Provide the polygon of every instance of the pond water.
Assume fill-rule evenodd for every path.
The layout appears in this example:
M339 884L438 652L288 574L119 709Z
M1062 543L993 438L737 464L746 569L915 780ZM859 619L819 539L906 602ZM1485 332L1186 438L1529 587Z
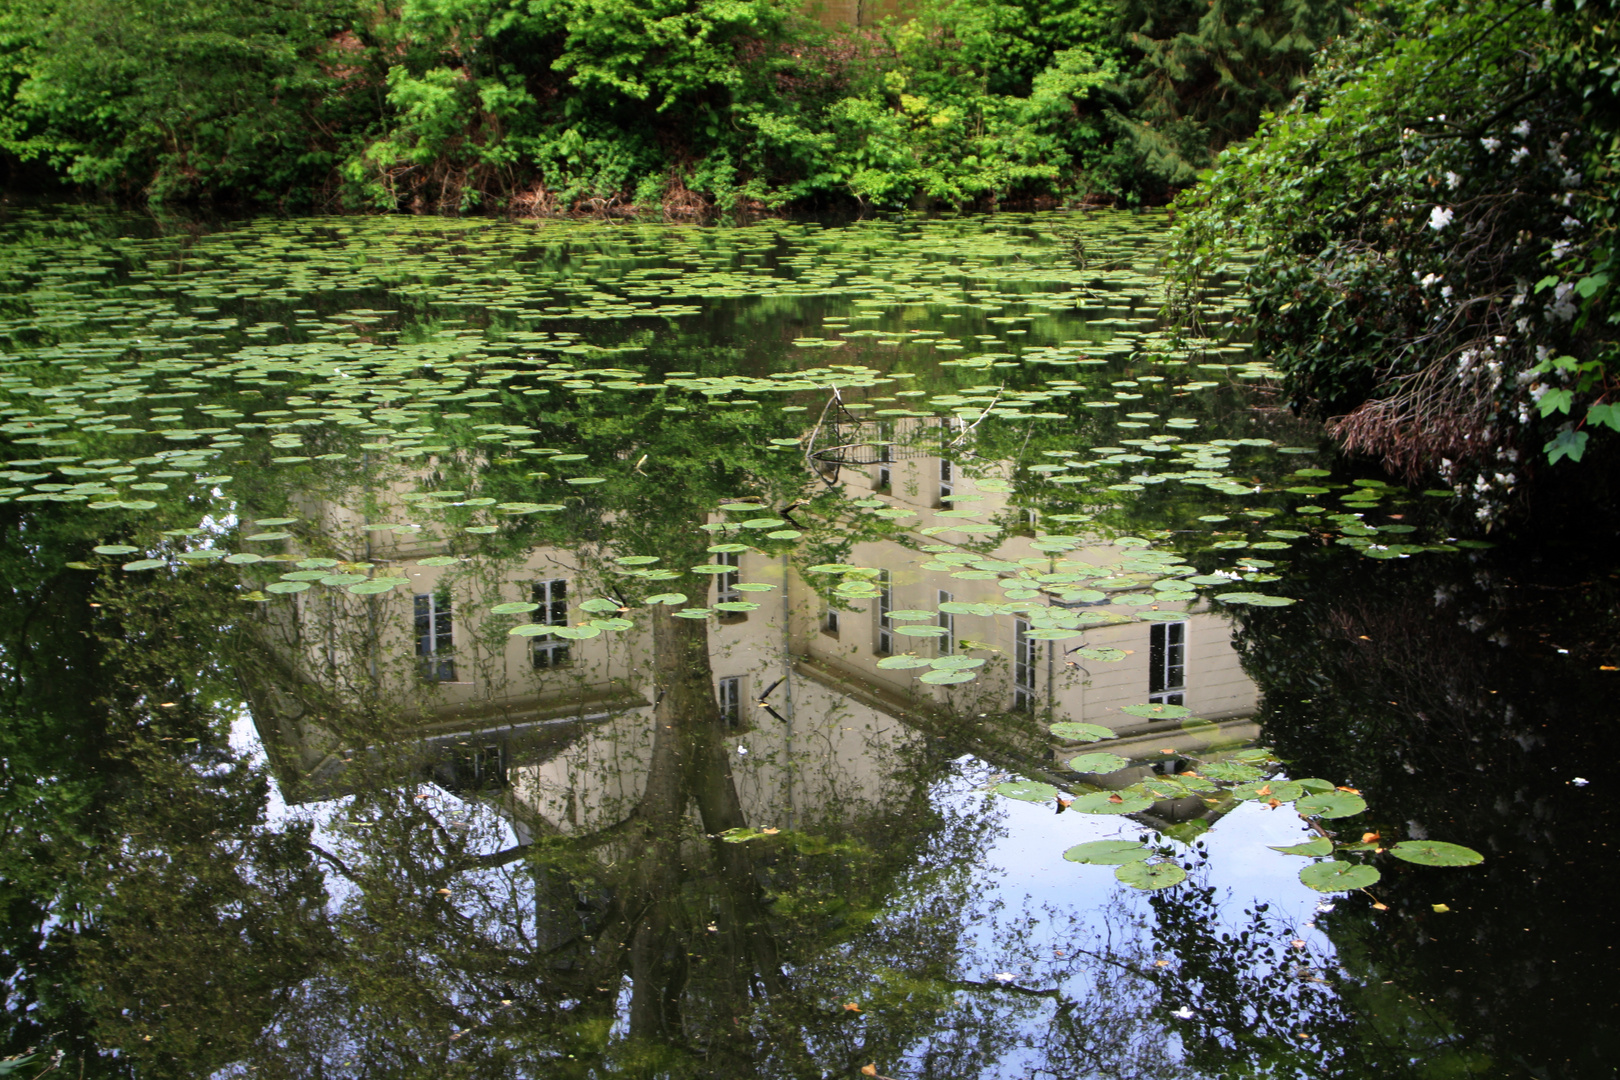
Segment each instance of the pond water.
M1495 548L1442 491L1410 491L1335 457L1240 343L1171 339L1158 322L1162 218L1094 213L701 228L412 218L265 219L198 227L73 206L10 208L0 228L4 722L5 1055L32 1055L10 1075L378 1077L1612 1077L1616 959L1607 926L1613 883L1616 575L1548 537Z

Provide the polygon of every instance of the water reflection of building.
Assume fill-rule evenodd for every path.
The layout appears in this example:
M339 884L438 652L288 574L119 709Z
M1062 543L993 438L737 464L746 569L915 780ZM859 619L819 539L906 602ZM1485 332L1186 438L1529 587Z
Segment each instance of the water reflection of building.
M1030 762L1058 754L1044 728L1057 720L1099 723L1121 734L1109 748L1127 756L1206 751L1211 743L1251 739L1256 690L1239 666L1226 619L1184 600L1124 608L1105 599L1081 608L1100 621L1078 639L1050 642L1029 637L1030 621L1015 611L936 614L933 638L901 635L894 611L938 611L941 604L1004 605L1005 574L939 569L938 554L886 540L856 545L849 561L878 572L876 598L829 604L822 582L801 577L783 560L751 551L729 556L734 572L670 583L697 605L746 598L759 606L710 621L708 635L716 698L728 728L737 785L750 821L773 822L874 808L898 753L933 719L969 714L1011 733ZM583 613L581 603L614 599L574 553L544 546L506 557L451 559L433 531L381 529L330 505L310 512L331 534L355 536L373 575L402 578L403 587L364 597L325 587L291 595L268 630L305 685L325 693L333 711L367 700L383 727L439 748L434 769L448 786L506 785L542 831L590 830L614 821L639 797L652 743L655 701L647 610ZM982 521L1007 521L1015 512L1001 493L979 490L957 464L934 456L843 469L839 482L850 495L917 512L904 523L935 547L975 540L947 510L973 507ZM306 778L310 795L342 789L356 738L307 709L278 726L281 763ZM879 667L885 657L908 651L930 658L957 651L987 660L970 683L934 686L918 680L919 671ZM1055 555L1035 549L1031 535L1002 538L991 557L1010 566L1026 561L1107 564L1120 553L1104 543ZM563 627L622 614L637 625L587 638L512 635L516 623ZM1121 710L1150 702L1183 705L1217 727L1139 718ZM298 709L265 700L261 728ZM1118 659L1086 659L1075 651L1082 647ZM763 591L737 591L738 583L770 587Z

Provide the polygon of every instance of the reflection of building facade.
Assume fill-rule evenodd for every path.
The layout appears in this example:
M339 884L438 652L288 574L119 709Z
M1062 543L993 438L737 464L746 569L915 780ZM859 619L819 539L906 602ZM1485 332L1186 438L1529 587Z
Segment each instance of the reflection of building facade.
M717 705L731 733L734 776L750 820L787 822L880 800L886 772L926 719L970 714L1022 731L1025 746L1049 745L1044 726L1061 720L1103 724L1122 736L1110 749L1173 745L1185 753L1251 737L1256 691L1239 666L1225 618L1180 600L1126 609L1105 598L1079 607L1094 621L1078 639L1043 641L1002 593L1013 576L940 565L938 551L979 538L959 512L972 507L979 524L1011 516L1005 496L980 488L952 461L909 454L842 471L845 493L918 514L904 523L935 552L889 540L856 545L850 563L871 569L874 598L829 602L822 582L800 576L782 559L751 551L717 557L734 569L672 583L695 606L752 601L758 607L709 621L708 638ZM394 732L456 748L464 770L507 785L541 830L590 830L611 822L636 801L653 739L652 641L646 609L617 610L617 599L573 553L545 546L503 558L452 558L432 529L375 528L347 510L326 506L310 511L332 536L348 534L375 576L394 576L400 587L361 597L330 587L293 594L272 626L277 648L334 702L369 699ZM311 792L336 790L353 741L306 715L282 739L284 763L310 779ZM991 557L1009 566L1103 565L1118 553L1106 544L1043 553L1027 535L1003 537ZM972 681L954 685L921 683L918 671L878 666L905 651L929 658L955 654L985 660ZM1193 731L1121 712L1148 703L1180 705L1220 727ZM592 634L588 622L623 617L624 628ZM927 612L927 636L906 633ZM1045 593L1030 603L1061 603Z

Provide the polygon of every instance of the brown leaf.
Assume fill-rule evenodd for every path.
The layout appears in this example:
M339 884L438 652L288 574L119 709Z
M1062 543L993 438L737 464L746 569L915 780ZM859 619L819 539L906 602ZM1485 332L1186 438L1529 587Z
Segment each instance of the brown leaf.
M875 1064L868 1064L860 1069L861 1074L865 1076L873 1077L877 1076L877 1072Z
M858 1013L862 1011L857 1002L849 1002L843 1005L844 1011L854 1012Z

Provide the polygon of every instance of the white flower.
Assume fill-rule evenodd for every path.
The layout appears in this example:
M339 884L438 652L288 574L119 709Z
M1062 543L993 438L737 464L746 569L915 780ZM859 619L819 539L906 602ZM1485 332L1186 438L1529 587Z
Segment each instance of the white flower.
M740 745L737 748L738 755L742 756L746 756L749 752L746 746Z
M1440 294L1443 299L1450 300L1454 293L1453 289L1449 284L1441 288Z
M1510 164L1518 164L1531 154L1526 147L1521 147L1513 151L1510 160Z
M1193 1018L1195 1014L1191 1008L1185 1006L1181 1008L1173 1011L1169 1014L1176 1018L1184 1020L1189 1020Z
M1572 230L1578 229L1582 226L1582 222L1570 216L1566 215L1561 221L1561 225L1568 230Z
M1525 138L1529 136L1531 126L1529 120L1522 120L1512 128L1513 132L1521 138Z
M1562 240L1554 242L1550 250L1550 255L1553 260L1561 260L1567 255L1574 245L1572 241Z
M1445 174L1448 189L1455 190L1460 186L1462 179L1457 173L1448 170Z
M1501 145L1500 140L1487 137L1480 139L1481 145L1489 152L1494 153Z
M1583 787L1588 785L1590 781L1581 777L1575 777L1570 782L1571 784L1578 787Z
M1436 274L1431 272L1420 279L1420 285L1426 289L1441 280L1441 275Z
M1584 177L1581 172L1573 169L1566 169L1563 175L1562 180L1563 186L1570 187L1579 187L1583 183Z
M1449 225L1455 213L1452 209L1436 205L1432 208L1428 223L1430 228L1436 231L1442 230Z
M1547 313L1550 320L1556 322L1560 322L1572 320L1578 311L1574 303L1569 297L1573 289L1573 283L1559 283L1555 288L1555 295L1553 301L1547 305Z

